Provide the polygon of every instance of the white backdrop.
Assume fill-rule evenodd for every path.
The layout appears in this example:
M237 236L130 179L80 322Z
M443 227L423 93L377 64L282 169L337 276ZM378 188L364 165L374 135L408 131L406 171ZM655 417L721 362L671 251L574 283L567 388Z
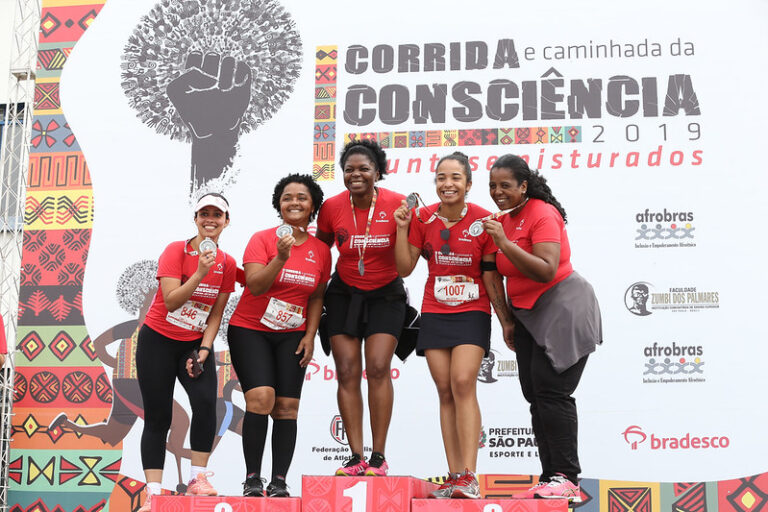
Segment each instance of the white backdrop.
M530 155L532 166L540 166L567 212L574 267L594 285L603 313L605 344L591 358L577 393L580 415L580 450L584 477L655 481L695 481L725 479L768 470L763 426L768 418L762 398L766 383L762 292L767 281L758 261L766 245L757 232L765 215L763 157L765 109L761 96L766 77L768 3L742 0L720 7L692 1L625 4L607 1L524 3L390 2L373 8L345 3L284 1L303 42L303 67L292 94L275 116L256 130L242 136L235 164L241 171L234 185L223 191L232 204L232 221L220 244L239 261L250 234L278 222L269 204L274 183L287 172L311 172L312 158L315 47L338 44L337 154L345 133L565 126L581 126L581 143L471 146L456 148L479 159L470 200L492 210L485 163L490 156L508 153ZM121 87L121 55L131 31L155 3L151 0L110 0L76 47L62 76L62 106L88 161L93 180L96 210L84 289L85 320L91 337L128 318L115 301L115 284L120 273L134 261L157 257L168 242L195 234L188 194L190 146L158 134L137 118ZM396 404L386 454L394 474L441 475L446 468L439 431L436 394L423 359L412 356L405 364L394 360ZM495 328L492 346L496 355L495 383L478 383L485 438L477 469L482 473L539 473L529 430L530 418L514 374L513 354L506 349ZM327 450L342 447L331 434L336 408L332 361L317 346L314 369L305 385L299 422L299 441L288 484L299 490L299 474L327 474L340 465ZM347 47L410 44L442 43L484 41L490 50L490 65L480 70L348 73L345 69ZM411 111L404 122L388 126L379 119L363 127L344 122L345 94L352 85L368 85L377 93L388 84L404 84L413 99L417 84L448 84L445 121L417 124ZM457 121L450 89L459 81L477 82L482 92L474 96L483 105L490 81L535 82L538 108L531 119L492 120L486 112L473 122ZM403 193L418 191L428 201L435 198L428 158L453 152L451 147L388 149L401 166L381 184ZM237 493L244 474L239 437L228 432L210 460L220 492ZM658 115L615 116L606 107L608 91L623 75L643 84L646 108L658 98ZM579 119L567 113L571 80L602 79L598 116ZM662 116L670 75L689 75L701 114ZM621 56L546 60L558 46L612 44L622 45ZM542 118L542 78L553 67L563 78L554 109L566 112L563 120ZM138 422L124 442L122 473L143 480L138 451L142 422ZM687 436L728 438L724 448L672 449L653 439ZM650 283L649 316L633 315L624 301L628 289L636 282ZM491 68L498 40L513 39L520 67ZM688 234L688 247L636 239L658 224L663 236ZM677 309L662 309L653 303L675 288L696 289ZM419 307L427 268L422 262L407 281L413 306ZM647 42L659 44L660 56L626 56L626 46ZM340 177L323 185L327 198L343 189ZM420 173L404 171L411 158L425 159ZM664 218L664 211L687 213L683 225ZM168 458L165 485L175 487L173 462ZM674 352L673 346L698 347L696 357ZM588 154L603 153L600 166L587 168ZM671 55L670 44L679 41L689 54ZM661 165L648 165L648 158L662 146ZM680 166L669 162L674 150L683 154ZM686 368L682 374L663 373L665 368ZM687 374L694 357L699 373ZM643 375L649 367L662 374ZM270 468L268 447L264 473Z

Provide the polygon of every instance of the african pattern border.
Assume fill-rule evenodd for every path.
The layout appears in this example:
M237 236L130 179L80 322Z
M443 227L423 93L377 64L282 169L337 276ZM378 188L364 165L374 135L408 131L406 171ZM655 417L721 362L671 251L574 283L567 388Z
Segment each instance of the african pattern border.
M337 64L338 54L337 46L317 46L315 54L315 78L313 150L313 177L318 181L332 181L335 176L334 170L336 131Z
M107 510L117 481L121 480L122 443L111 445L95 437L78 434L52 421L63 413L74 423L81 426L100 422L110 414L113 399L112 386L85 327L83 315L82 288L94 215L92 186L89 170L76 138L63 114L59 91L61 74L74 45L95 20L106 0L43 0L41 15L27 188L20 284L19 313L12 435L13 440L9 468L9 509L13 512L78 512ZM141 490L144 484L130 488Z
M460 146L482 146L528 144L547 144L578 143L582 142L582 126L540 126L538 127L522 127L478 129L421 130L408 131L344 133L344 144L354 140L370 140L377 141L382 148L391 149Z

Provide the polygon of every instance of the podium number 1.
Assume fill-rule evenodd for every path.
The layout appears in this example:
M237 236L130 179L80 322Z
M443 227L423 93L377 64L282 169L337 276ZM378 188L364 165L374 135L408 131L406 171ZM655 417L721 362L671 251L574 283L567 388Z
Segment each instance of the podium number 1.
M343 496L350 498L352 501L352 507L351 512L366 512L367 498L367 482L363 481L359 481L359 482L343 491Z

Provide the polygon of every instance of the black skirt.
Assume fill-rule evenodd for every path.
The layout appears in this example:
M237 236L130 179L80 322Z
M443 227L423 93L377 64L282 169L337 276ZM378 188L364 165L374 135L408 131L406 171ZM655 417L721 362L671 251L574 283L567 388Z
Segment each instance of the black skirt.
M450 348L456 346L465 344L476 345L484 349L486 357L490 349L491 318L490 314L482 311L471 311L458 313L421 313L421 324L416 349L417 355L423 356L425 350L430 349Z

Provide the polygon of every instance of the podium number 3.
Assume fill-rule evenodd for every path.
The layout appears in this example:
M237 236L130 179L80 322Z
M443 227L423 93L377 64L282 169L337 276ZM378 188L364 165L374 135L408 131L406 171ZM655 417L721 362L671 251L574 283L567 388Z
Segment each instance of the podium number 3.
M233 511L232 506L227 503L223 502L217 504L214 509L214 512L231 512Z
M352 501L352 507L351 512L366 512L367 498L367 482L363 481L359 481L359 482L343 491L343 496L350 498Z

